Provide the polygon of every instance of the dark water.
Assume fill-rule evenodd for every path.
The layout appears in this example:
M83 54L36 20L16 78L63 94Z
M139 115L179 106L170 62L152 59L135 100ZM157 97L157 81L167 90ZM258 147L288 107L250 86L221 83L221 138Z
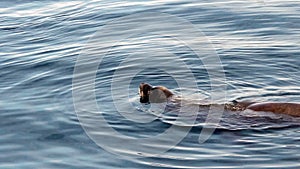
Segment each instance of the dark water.
M299 168L300 119L282 115L249 112L235 113L225 112L213 135L204 143L198 142L200 132L204 128L207 111L202 110L195 121L183 121L195 126L188 131L182 124L174 122L177 109L172 107L166 112L162 113L159 107L149 113L149 105L141 105L138 100L137 87L140 82L150 82L154 85L165 85L177 94L191 100L208 100L216 102L226 102L234 99L245 100L287 102L300 102L300 49L300 3L296 1L259 0L239 1L133 1L33 1L5 1L0 1L0 111L0 134L0 168L168 168ZM177 145L166 152L158 155L146 154L131 142L121 142L115 147L115 151L142 157L132 159L113 154L89 137L83 128L93 126L93 123L84 124L79 121L74 106L74 89L89 90L84 84L94 85L95 97L99 106L99 111L86 111L96 117L103 116L108 125L118 131L117 141L127 137L138 138L150 138L165 132L174 125L177 134L187 134ZM104 57L96 69L94 81L83 81L94 72L79 72L82 82L74 86L74 66L87 64L88 68L100 57ZM111 134L96 121L97 131L101 136L100 141L110 138ZM166 146L159 141L146 144L153 149ZM91 107L85 102L91 96L82 96L82 109ZM226 89L214 92L213 78L218 89L225 85ZM225 76L210 76L218 71ZM197 88L189 88L189 83L196 84ZM216 56L221 60L212 60ZM191 74L194 79L190 80Z

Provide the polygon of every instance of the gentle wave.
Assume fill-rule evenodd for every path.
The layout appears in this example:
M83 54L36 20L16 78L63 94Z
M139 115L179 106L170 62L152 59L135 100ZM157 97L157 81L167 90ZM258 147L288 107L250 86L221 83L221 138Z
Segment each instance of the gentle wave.
M225 112L223 116L214 133L205 143L200 144L198 140L200 132L205 124L207 110L201 111L188 134L181 142L166 153L157 155L129 150L124 142L118 151L142 157L135 159L124 159L104 150L89 138L83 129L75 111L72 95L74 66L87 47L86 44L105 26L122 17L143 12L158 12L167 13L187 20L203 33L204 37L193 37L191 42L205 41L220 58L226 78L226 101L237 100L246 100L286 102L300 102L299 48L299 3L295 1L266 0L197 2L193 1L180 2L176 0L143 2L123 1L52 1L42 2L24 1L20 2L4 1L0 3L0 95L1 125L0 151L0 168L216 168L299 168L299 118L267 113L257 114L252 112L232 113ZM209 100L211 95L211 80L207 70L217 65L211 65L206 67L193 50L184 43L169 36L162 36L158 33L177 30L181 25L165 30L160 26L136 24L136 30L144 33L125 39L120 39L119 43L100 46L101 43L120 36L128 30L108 33L95 47L98 56L109 49L97 70L94 88L99 110L99 116L104 116L109 125L120 133L117 138L129 137L140 138L150 138L163 133L172 126L178 125L178 111L172 107L166 111L157 108L153 111L146 106L139 103L137 88L140 82L148 82L154 85L164 85L179 95L194 98L198 101L204 98ZM128 86L114 86L116 91L127 92L122 106L130 106L135 112L135 120L148 112L150 123L140 123L126 118L117 110L111 92L113 78L118 83L128 79ZM197 89L179 85L170 73L157 69L142 69L148 64L159 65L163 67L170 67L178 79L188 83L187 71L184 69L187 64L196 79ZM150 144L149 147L166 148L164 144ZM98 132L108 137L110 134L100 127ZM120 26L129 27L133 24L123 22ZM83 90L88 90L87 86L77 86ZM151 34L153 30L162 30L156 34ZM137 68L142 71L132 74ZM186 65L177 66L180 62ZM159 21L164 25L167 21ZM189 93L197 93L195 97ZM126 58L132 59L126 63ZM205 59L210 57L203 54ZM214 102L225 101L221 99Z

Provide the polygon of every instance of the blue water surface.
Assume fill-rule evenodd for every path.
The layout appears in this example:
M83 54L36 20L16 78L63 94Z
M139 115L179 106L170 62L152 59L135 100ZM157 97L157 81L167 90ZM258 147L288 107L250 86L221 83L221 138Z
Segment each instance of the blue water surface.
M200 132L206 124L204 123L208 110L199 110L199 116L191 129L179 144L162 154L145 154L131 150L126 142L120 143L118 151L138 156L140 158L127 158L108 151L89 136L78 119L74 105L74 83L73 79L75 66L79 58L85 58L89 54L103 58L92 82L99 110L95 115L104 117L108 124L119 133L119 137L149 138L160 134L176 124L179 132L185 127L174 122L173 116L179 110L170 108L166 115L149 111L149 105L140 104L137 92L137 88L140 82L149 82L155 85L164 85L188 100L195 100L195 96L184 93L197 93L197 99L208 100L219 103L228 102L235 99L242 100L285 102L300 102L300 5L299 1L259 0L233 1L179 1L175 0L159 1L116 1L101 0L86 1L82 0L44 1L9 1L5 0L0 2L0 132L0 168L6 169L15 168L103 168L107 169L122 168L279 168L300 168L300 118L268 113L225 112L211 137L204 143L198 142ZM135 113L152 113L153 121L144 124L124 117L118 109L111 91L119 91L122 96L123 88L127 98L122 100L124 104L130 104ZM212 79L208 70L221 71L226 79L217 79L218 84L226 85L226 91L219 92L220 99L212 99ZM167 14L189 22L202 36L187 32L181 23L171 25L172 20L161 20L160 13ZM183 71L186 66L192 71L197 88L179 85L178 80L189 82L187 72ZM197 45L200 41L204 46L198 45L198 49L203 52L201 58L186 42ZM211 55L218 56L221 62L212 62L208 65L202 59L209 59ZM176 30L182 37L186 37L188 41L181 41L175 38L175 34L168 33ZM112 134L100 127L98 131L104 139ZM143 16L150 16L161 25L151 25ZM138 33L124 39L120 38L133 28ZM104 26L118 24L114 28L105 32ZM158 147L163 146L154 142L150 147ZM216 70L216 64L220 64L223 70ZM81 90L87 90L86 86L78 84ZM110 43L112 39L119 39L118 43ZM83 101L88 100L89 96L82 96ZM133 15L130 21L123 18ZM131 58L130 62L123 62L127 58ZM112 85L114 81L121 85ZM120 74L115 75L118 69Z

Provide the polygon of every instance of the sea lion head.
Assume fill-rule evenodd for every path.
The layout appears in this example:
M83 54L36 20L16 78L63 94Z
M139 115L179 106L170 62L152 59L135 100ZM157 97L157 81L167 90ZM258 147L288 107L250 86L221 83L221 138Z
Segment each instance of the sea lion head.
M139 87L140 102L143 103L160 103L167 102L168 98L172 96L173 94L172 92L165 87L163 86L158 86L154 87L151 85L147 83L141 83Z
M149 103L150 101L149 102L150 98L149 100L150 94L150 92L153 88L150 84L146 83L140 83L139 87L139 91L140 101L142 103Z

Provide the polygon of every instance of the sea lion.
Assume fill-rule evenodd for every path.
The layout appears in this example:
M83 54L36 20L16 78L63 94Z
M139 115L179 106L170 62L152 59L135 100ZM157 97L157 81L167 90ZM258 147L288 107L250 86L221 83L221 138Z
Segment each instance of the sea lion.
M280 114L287 114L287 115L300 117L300 104L296 103L280 103L264 102L260 103L254 102L249 102L243 101L239 102L235 100L230 103L226 103L224 106L225 110L236 111L243 111L247 109L254 111L269 112ZM142 83L139 86L140 103L160 103L165 102L169 99L175 95L167 88L163 86L157 86L153 87L153 86L147 83Z

